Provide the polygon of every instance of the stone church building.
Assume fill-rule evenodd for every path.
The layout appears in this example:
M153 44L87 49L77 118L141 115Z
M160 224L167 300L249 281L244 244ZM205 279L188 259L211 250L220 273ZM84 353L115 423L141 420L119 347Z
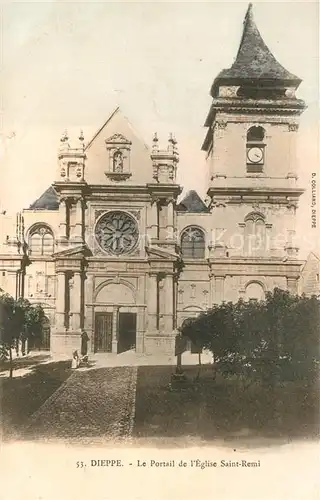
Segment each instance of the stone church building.
M282 66L264 43L253 19L252 6L248 7L239 49L233 66L220 72L211 86L212 103L205 122L207 131L202 147L206 155L208 178L207 203L192 190L179 202L182 188L176 181L179 158L176 139L171 135L166 146L159 145L156 134L150 147L141 140L118 108L86 144L82 135L74 142L66 132L61 138L55 182L32 204L13 220L5 215L1 215L3 240L0 257L0 288L16 297L23 296L32 302L42 304L50 321L50 337L44 340L53 353L67 353L80 348L81 332L85 331L89 338L89 352L121 352L134 348L140 353L173 352L176 328L184 321L220 301L236 301L240 298L262 298L267 291L277 287L298 292L302 265L295 246L295 218L299 198L304 191L298 185L295 148L300 116L306 105L294 94L302 81Z

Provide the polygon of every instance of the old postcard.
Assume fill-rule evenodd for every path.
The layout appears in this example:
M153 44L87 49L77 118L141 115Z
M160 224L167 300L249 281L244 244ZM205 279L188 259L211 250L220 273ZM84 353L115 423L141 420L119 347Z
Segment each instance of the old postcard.
M320 313L319 184L319 9L318 2L124 2L51 1L1 2L1 67L0 306L1 496L6 500L125 500L201 498L205 500L315 500L319 494L319 335Z

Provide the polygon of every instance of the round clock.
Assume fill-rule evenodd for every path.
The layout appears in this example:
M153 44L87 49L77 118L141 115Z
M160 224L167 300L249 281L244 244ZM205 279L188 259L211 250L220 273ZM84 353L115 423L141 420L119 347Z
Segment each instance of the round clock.
M257 147L253 147L249 149L247 153L248 160L252 163L260 163L263 159L263 151L261 148Z
M119 255L130 252L136 245L138 241L139 235L137 223L133 217L125 212L117 211L111 211L103 215L98 221L95 228L95 236L98 243L103 250L115 255Z

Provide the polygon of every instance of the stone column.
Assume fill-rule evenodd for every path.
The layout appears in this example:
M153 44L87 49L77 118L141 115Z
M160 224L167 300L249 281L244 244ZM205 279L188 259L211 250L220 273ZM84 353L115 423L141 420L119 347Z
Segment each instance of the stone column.
M60 330L65 330L65 292L66 280L65 273L59 270L57 273L56 302L56 328Z
M71 306L72 320L71 324L72 330L79 331L81 326L81 294L82 290L81 283L81 272L74 272L73 279L73 283L71 291Z
M148 279L147 290L147 303L148 325L148 330L153 331L157 330L158 297L158 289L157 274L155 273L149 275Z
M219 304L220 304L223 302L224 298L224 283L225 277L223 276L215 276L215 294L214 303Z
M60 231L59 238L64 240L67 239L67 203L65 198L61 198L60 202L59 211L60 218L59 231Z
M80 241L82 240L82 232L83 220L82 222L83 216L82 209L83 205L83 201L82 198L77 198L76 201L76 208L75 221L74 232L73 234L74 238Z
M119 306L114 306L113 309L113 314L112 333L112 353L117 353L118 351L118 341L119 331L118 333L119 325Z
M174 200L170 200L166 208L167 215L166 213L167 220L166 227L167 233L166 238L173 239L174 237Z

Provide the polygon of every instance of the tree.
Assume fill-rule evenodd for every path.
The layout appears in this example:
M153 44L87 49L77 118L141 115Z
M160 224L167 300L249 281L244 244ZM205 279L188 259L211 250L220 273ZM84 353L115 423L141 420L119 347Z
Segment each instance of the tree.
M266 299L262 301L252 300L246 301L240 300L234 304L230 302L216 305L196 318L191 318L185 321L180 330L182 335L186 336L201 348L207 348L213 353L216 367L225 375L234 375L249 380L259 380L273 387L281 381L303 379L307 381L313 380L317 373L320 361L319 352L320 301L315 297L300 297L279 289L273 291L266 294Z
M32 338L36 344L40 344L43 327L43 324L45 320L45 314L43 309L41 305L37 304L33 305L28 300L20 298L18 301L19 306L23 309L24 313L24 327L21 335L21 339L23 343L30 340Z
M32 336L41 336L42 324L45 317L44 311L40 305L33 305L28 301L21 298L16 300L8 294L2 294L0 297L0 354L4 360L9 357L10 363L10 378L12 377L13 367L12 350L21 339L24 342Z
M2 353L4 357L9 356L10 362L10 377L11 379L13 370L12 355L12 349L19 339L24 327L24 312L18 301L8 294L4 294L0 296L1 310L1 315L2 317L0 334L1 334L0 342L2 347Z

